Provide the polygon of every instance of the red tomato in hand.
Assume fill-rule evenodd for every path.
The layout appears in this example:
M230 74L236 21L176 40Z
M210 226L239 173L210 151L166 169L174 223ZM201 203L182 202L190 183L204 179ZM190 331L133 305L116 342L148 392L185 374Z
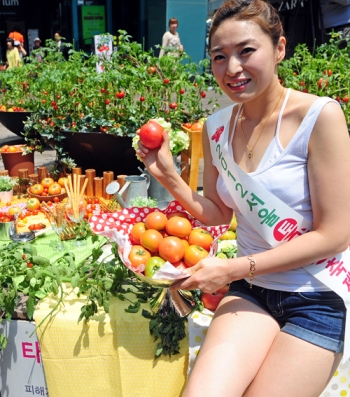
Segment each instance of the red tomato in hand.
M144 146L149 149L154 149L160 147L163 141L163 127L162 127L156 122L151 120L144 124L141 128L139 134L140 140L143 146Z
M184 257L185 251L185 247L182 241L182 240L177 237L171 236L163 238L164 239L160 242L159 249L159 254L162 258L171 263L174 263L179 261Z
M225 294L219 293L213 294L207 293L203 293L201 299L202 302L205 308L211 311L215 311L217 308L221 300L223 299L224 295Z
M142 234L146 231L146 227L144 222L137 222L139 223L135 223L132 228L130 234L130 238L133 244L140 244L140 239Z
M178 216L174 216L168 220L165 226L166 231L169 235L178 237L183 238L184 238L190 235L192 229L191 224L188 219Z
M161 212L156 211L148 214L145 219L145 224L147 229L154 229L160 231L164 229L168 219L166 215Z
M128 257L132 265L136 267L146 263L151 257L151 256L150 252L140 245L135 245L131 247L131 249L130 253Z
M209 232L201 228L196 228L191 231L188 240L189 245L197 245L203 248L208 251L210 250L211 243L212 243L214 239L213 238Z
M198 263L201 259L203 259L209 255L208 251L201 247L196 245L191 245L185 250L184 261L186 265L186 266L191 267Z
M152 253L158 253L159 251L159 246L162 240L163 240L163 236L159 233L159 231L152 229L148 229L150 230L147 230L141 235L140 240L141 245Z

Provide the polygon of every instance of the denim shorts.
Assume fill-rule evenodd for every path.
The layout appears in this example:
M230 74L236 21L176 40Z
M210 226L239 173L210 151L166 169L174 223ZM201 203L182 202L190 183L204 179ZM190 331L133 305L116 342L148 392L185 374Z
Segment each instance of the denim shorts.
M282 331L295 336L301 339L328 350L338 353L343 352L346 314L346 308L342 299L334 291L308 292L287 292L276 290L267 289L262 287L254 286L250 289L249 283L244 280L240 280L231 283L227 295L232 296L238 296L247 300L253 303L261 308L273 317L278 323Z

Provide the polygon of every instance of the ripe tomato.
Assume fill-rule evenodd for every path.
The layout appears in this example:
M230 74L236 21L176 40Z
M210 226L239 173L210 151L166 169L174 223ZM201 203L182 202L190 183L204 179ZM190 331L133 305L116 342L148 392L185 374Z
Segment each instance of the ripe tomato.
M186 122L188 123L184 123L184 127L188 129L191 129L192 125L192 123Z
M164 229L168 219L166 215L161 212L156 211L148 214L145 219L145 225L147 229L154 229L160 231Z
M208 256L208 251L201 247L196 245L190 245L185 251L184 257L184 261L186 265L186 266L191 267L193 266L202 259L203 259Z
M20 212L21 210L21 208L17 206L12 206L14 207L10 207L7 212L9 216L10 215L14 215Z
M317 83L319 89L321 89L327 87L328 85L329 84L327 79L321 78L320 78Z
M143 232L140 238L140 242L142 246L152 253L158 253L159 251L159 246L162 240L163 240L163 236L159 233L159 231L151 229L147 229L144 233Z
M203 90L200 94L202 98L205 98L206 96L206 94Z
M28 210L32 211L34 210L38 210L40 207L40 201L36 198L30 198L27 202L27 206Z
M145 271L144 272L146 277L148 277L152 278L153 276L165 263L164 259L163 259L158 256L154 256L147 260L145 267Z
M229 285L226 285L220 288L216 291L215 292L219 293L226 294L226 291L227 293L229 289Z
M163 238L164 239L160 242L159 249L159 254L163 259L172 263L176 262L180 260L184 257L185 251L185 247L182 241L182 240L177 237L171 236Z
M169 84L170 82L171 81L167 78L166 78L163 80L164 84Z
M234 231L228 230L227 231L223 233L220 237L220 240L235 240L236 238L236 233Z
M178 106L176 102L171 102L169 105L170 109L175 110L177 107Z
M181 217L178 216L174 216L167 221L165 228L166 232L171 236L174 236L182 238L188 237L191 232L191 228L192 230L191 224L188 219Z
M133 244L140 244L140 238L142 234L146 231L146 227L144 222L137 222L139 223L135 223L132 228L130 234L130 238Z
M44 189L44 187L40 184L34 184L34 185L30 187L30 192L35 195L41 195L43 193Z
M191 232L188 238L188 241L189 245L197 245L203 248L208 251L210 250L211 243L212 243L214 239L209 232L201 228L196 228L191 231Z
M190 129L192 130L190 131L202 131L203 128L203 124L201 123L197 122L193 124L192 125Z
M173 266L180 270L184 270L188 268L187 267L184 262L185 261L181 260L179 261L178 261L174 263L172 263Z
M58 179L57 183L63 188L65 188L64 182L66 182L68 186L68 178L64 177L62 177Z
M121 99L125 97L125 91L119 91L121 92L118 92L114 95L118 98Z
M150 252L145 249L140 245L133 245L131 249L130 253L128 257L132 265L136 267L146 263L151 257L151 256Z
M180 91L179 91L182 96L185 92L185 89L180 89Z
M44 178L41 183L42 184L44 188L48 188L53 184L55 183L53 179L51 178Z
M61 186L57 183L53 183L48 189L49 196L50 195L56 195L61 193Z
M342 100L344 103L348 103L349 99L347 95L345 96L344 96Z
M162 145L163 139L163 127L158 124L157 122L151 120L144 124L141 128L139 134L140 140L143 145L144 146L149 149L153 149L157 148Z
M181 240L185 248L185 250L189 247L189 243L187 239L183 238L179 239Z
M208 293L203 293L201 299L202 302L205 308L211 311L215 311L217 308L221 300L223 299L224 295L225 294L219 293L212 294Z
M54 203L58 203L60 201L59 197L55 196L53 199Z
M8 152L13 152L11 153L16 152L17 152L17 150L16 146L9 146L8 148Z

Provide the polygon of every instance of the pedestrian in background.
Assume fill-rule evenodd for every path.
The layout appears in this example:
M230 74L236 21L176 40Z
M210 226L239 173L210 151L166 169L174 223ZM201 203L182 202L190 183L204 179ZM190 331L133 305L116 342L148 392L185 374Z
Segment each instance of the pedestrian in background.
M36 50L40 48L41 48L41 39L38 37L36 37L33 42L34 45L33 46L32 50Z
M183 45L181 44L180 37L177 31L176 30L178 27L178 20L175 18L170 18L168 26L169 26L169 31L165 32L162 39L162 47L160 51L159 58L161 58L165 53L165 55L169 54L179 56L179 52L183 51Z
M26 55L27 55L27 51L24 49L23 44L19 41L15 40L14 43L14 47L17 48L17 49L19 53L20 59L21 57L21 61L23 64L23 60Z
M57 45L58 51L62 53L63 57L67 60L68 60L68 47L65 45L64 40L59 31L56 31L54 35L54 39Z
M18 49L16 48L14 44L14 40L11 38L7 38L6 42L7 46L6 57L6 68L9 69L16 67L22 66L21 57L20 57Z
M19 26L17 25L16 24L13 31L9 33L8 37L13 39L15 41L19 41L22 45L23 47L24 43L24 37Z

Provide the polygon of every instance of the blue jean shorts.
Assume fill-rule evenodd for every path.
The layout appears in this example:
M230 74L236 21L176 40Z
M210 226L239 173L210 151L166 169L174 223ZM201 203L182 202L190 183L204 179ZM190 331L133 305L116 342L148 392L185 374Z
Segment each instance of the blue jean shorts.
M295 336L301 339L328 350L338 353L343 352L346 314L346 308L342 299L334 291L310 292L287 292L276 290L267 289L262 287L254 286L250 289L249 283L244 280L240 280L231 283L227 295L232 296L238 296L247 300L253 303L261 308L273 317L278 323L282 331Z

